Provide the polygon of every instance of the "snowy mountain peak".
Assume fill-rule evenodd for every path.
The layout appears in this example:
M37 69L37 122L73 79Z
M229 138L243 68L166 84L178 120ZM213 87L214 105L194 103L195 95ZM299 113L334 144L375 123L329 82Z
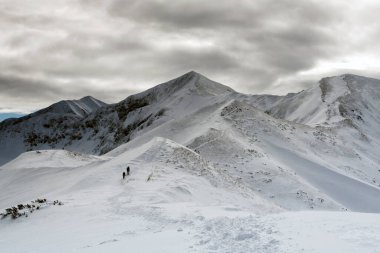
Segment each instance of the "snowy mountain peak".
M195 77L202 76L201 74L193 70L192 70L188 72L183 75L184 76L191 76Z
M101 106L105 105L105 103L91 96L84 96L86 97L82 97L82 98L78 100L80 101L87 104L91 104L92 103L97 104Z
M360 76L351 74L344 74L344 75L328 77L322 79L315 85L309 89L293 95L277 98L273 106L266 110L267 113L277 118L284 119L311 126L316 126L320 125L334 127L349 126L359 131L362 136L375 135L380 135L380 132L373 133L373 129L377 129L380 123L380 119L376 109L380 107L379 98L380 100L380 80Z
M187 94L208 95L219 95L231 93L235 93L234 90L226 86L211 80L201 74L194 71L189 72L169 81L158 85L146 91L139 94L132 96L135 98L149 97L155 100L160 101L180 92L183 95Z
M322 91L322 95L328 95L332 96L336 99L337 98L348 94L349 93L359 93L363 92L370 87L374 89L380 89L380 80L375 79L357 75L352 74L345 74L338 76L326 77L321 79L319 83L319 87L320 87Z
M99 108L107 104L90 96L86 96L78 100L63 100L56 103L46 108L36 112L34 115L38 115L47 113L62 114L73 114L77 116L82 118L88 115Z
M338 99L340 97L350 92L347 86L347 84L345 80L345 76L335 76L333 77L328 77L324 78L319 82L319 86L321 90L321 96L322 102L325 102L332 103Z
M233 93L236 93L233 89L229 87L216 82L211 80L204 76L200 74L196 74L197 79L194 85L195 85L196 88L201 94L218 95Z

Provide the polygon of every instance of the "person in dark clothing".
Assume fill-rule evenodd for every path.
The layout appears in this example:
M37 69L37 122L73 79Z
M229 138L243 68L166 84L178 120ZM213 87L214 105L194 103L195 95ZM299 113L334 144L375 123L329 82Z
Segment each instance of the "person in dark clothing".
M125 179L126 173L124 171L122 175L123 177L123 179Z
M130 173L130 167L128 165L127 170L127 175L131 174Z

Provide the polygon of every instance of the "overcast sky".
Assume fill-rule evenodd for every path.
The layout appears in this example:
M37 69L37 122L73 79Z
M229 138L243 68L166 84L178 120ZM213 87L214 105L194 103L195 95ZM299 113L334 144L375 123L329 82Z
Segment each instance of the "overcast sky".
M106 102L116 102L134 93L141 91L192 70L199 72L212 79L227 85L238 91L252 94L261 93L283 94L302 90L317 82L321 77L351 73L380 78L380 25L379 21L380 1L302 0L143 0L0 0L0 112L29 112L63 99L76 99L89 94Z

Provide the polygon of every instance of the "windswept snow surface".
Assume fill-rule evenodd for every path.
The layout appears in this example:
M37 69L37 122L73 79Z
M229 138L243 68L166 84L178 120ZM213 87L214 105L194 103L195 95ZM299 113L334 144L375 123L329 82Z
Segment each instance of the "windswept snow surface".
M4 168L11 169L19 169L32 168L47 167L51 168L56 167L77 167L85 165L91 163L95 161L100 161L106 159L101 157L62 150L39 150L37 151L31 151L23 153L19 156L10 162L5 165ZM24 162L27 161L27 163Z
M94 158L92 163L79 167L50 167L15 169L4 167L0 170L0 177L2 189L0 197L1 208L5 208L15 203L27 202L38 196L53 200L57 199L63 201L64 206L47 207L32 214L27 218L20 218L16 220L2 219L0 228L2 252L65 252L69 251L98 252L110 251L123 252L126 248L133 252L178 252L197 251L209 244L200 237L201 231L213 232L206 225L221 217L249 216L257 213L274 212L280 209L257 196L234 179L208 164L202 157L187 148L166 139L156 138L139 149L135 149L108 160ZM125 180L121 180L121 173L127 165L131 166L131 175ZM58 162L72 163L72 157L66 152L66 158L56 156ZM28 156L18 157L18 165L23 159L26 166L28 162ZM243 236L237 241L253 240ZM26 238L19 243L15 243L19 237ZM44 238L47 243L41 243L40 238Z
M164 138L156 138L144 145L112 157L103 158L87 157L87 164L78 167L77 162L82 161L81 156L73 156L68 151L58 154L49 154L49 167L35 168L28 166L28 161L36 156L30 152L18 158L15 162L1 167L0 174L0 208L5 208L18 203L26 203L38 197L62 201L64 206L47 206L24 217L13 220L7 218L0 220L0 243L2 252L126 252L239 252L377 252L380 241L380 216L376 214L366 214L343 212L287 212L260 197L241 183L219 169L214 167L198 154L186 147ZM125 180L121 180L121 173L127 165L131 166L131 175ZM65 167L55 166L63 162ZM75 167L67 167L71 163Z

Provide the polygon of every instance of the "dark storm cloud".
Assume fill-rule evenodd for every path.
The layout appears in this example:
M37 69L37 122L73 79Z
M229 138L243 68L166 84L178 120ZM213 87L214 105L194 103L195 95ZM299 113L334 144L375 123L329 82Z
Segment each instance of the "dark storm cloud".
M177 28L192 28L209 29L222 28L243 29L247 27L253 28L262 26L269 19L273 17L282 18L285 20L273 20L277 22L290 21L286 19L301 17L306 22L318 22L325 23L334 18L334 14L325 10L330 5L322 5L315 1L309 1L303 0L299 1L285 0L280 1L272 0L258 0L254 1L246 0L236 1L224 0L220 0L216 3L212 1L203 1L199 0L191 1L182 0L172 1L151 0L147 1L131 0L116 0L110 5L109 12L113 15L118 16L141 23L146 23L154 25L167 27L168 25Z
M236 26L247 25L246 19L250 18L254 11L253 10L249 11L237 5L232 1L219 1L218 5L211 1L207 2L193 1L173 1L169 4L164 1L143 1L133 0L127 1L115 0L109 9L111 15L115 15L121 17L140 23L145 23L165 27L168 25L177 28L197 28L206 29L211 27L232 26Z
M56 100L92 95L108 102L119 100L134 92L143 90L191 70L200 72L239 91L254 93L268 92L277 94L296 91L309 86L325 75L339 74L348 69L356 73L380 76L375 64L380 48L375 42L380 36L377 21L377 14L380 7L375 1L364 0L356 4L338 0L324 2L312 0L242 0L238 1L222 0L217 1L121 0L75 0L37 1L8 0L0 2L0 28L2 32L0 39L0 107L13 107L19 111L44 106ZM374 67L365 71L360 62L364 62ZM340 67L333 64L342 62L346 64ZM328 69L320 67L327 62Z

